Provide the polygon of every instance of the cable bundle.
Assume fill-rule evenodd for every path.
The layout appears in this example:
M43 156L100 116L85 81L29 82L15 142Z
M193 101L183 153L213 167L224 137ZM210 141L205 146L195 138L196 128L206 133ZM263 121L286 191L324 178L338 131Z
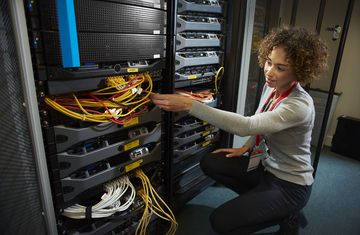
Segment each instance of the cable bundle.
M65 209L63 215L70 218L76 219L95 218L99 218L108 217L114 214L114 213L124 211L128 209L130 205L134 202L136 191L134 187L127 176L122 176L124 177L119 178L104 185L104 189L106 192L101 196L101 201L91 207L87 207L77 204L74 205ZM126 194L126 202L122 204L120 200L129 189L130 191L130 195Z
M190 97L191 99L199 101L205 103L209 103L214 101L213 93L209 90L205 90L194 92L190 91L190 92L182 90L176 90L176 93L179 94Z
M136 177L140 178L143 186L143 190L140 190L138 193L142 198L144 202L144 211L142 217L136 230L136 235L145 235L146 233L147 227L150 222L153 213L160 218L169 221L171 224L169 229L166 235L171 235L175 234L177 227L177 223L174 215L171 210L167 205L161 198L156 191L152 186L148 178L142 170L138 170L136 173ZM161 207L161 203L166 208L167 212Z
M91 122L113 122L119 124L124 124L130 121L135 116L142 112L146 111L146 104L150 102L149 95L151 94L153 86L149 73L142 74L130 75L126 77L120 76L108 77L105 82L107 87L105 88L78 96L74 94L72 96L51 98L47 97L45 99L45 103L54 109L68 116L73 118ZM143 89L141 85L147 83L147 87Z
M214 101L214 95L217 95L218 93L218 85L219 81L222 77L224 73L224 67L220 67L217 71L214 78L215 87L214 88L214 92L212 92L209 90L196 91L196 92L180 90L176 90L176 93L179 94L190 97L191 98L194 100L196 100L205 103L210 103Z

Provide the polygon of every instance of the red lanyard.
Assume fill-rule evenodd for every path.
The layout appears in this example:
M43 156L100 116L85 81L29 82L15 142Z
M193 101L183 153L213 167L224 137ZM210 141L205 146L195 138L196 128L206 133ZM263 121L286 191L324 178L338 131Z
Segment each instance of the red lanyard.
M296 86L297 82L293 82L288 90L287 90L278 98L276 100L266 111L272 111L277 104L279 103L291 93L292 89ZM264 112L269 103L271 98L273 97L275 93L275 89L274 88L272 92L269 96L265 102L260 112ZM256 146L258 146L260 142L260 134L256 135Z

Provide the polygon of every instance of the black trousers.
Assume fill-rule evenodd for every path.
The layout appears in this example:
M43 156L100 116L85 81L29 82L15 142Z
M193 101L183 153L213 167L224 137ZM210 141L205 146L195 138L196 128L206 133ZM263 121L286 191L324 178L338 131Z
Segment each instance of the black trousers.
M210 154L203 157L200 163L202 170L209 176L218 182L238 193L239 196L225 203L214 210L210 217L210 221L213 228L217 233L225 235L231 235L250 234L269 226L274 221L279 220L300 210L305 206L309 198L311 191L311 186L303 186L279 179L270 173L265 171L261 163L257 169L249 172L247 170L249 159L248 157L238 157L228 158L221 152L216 154Z

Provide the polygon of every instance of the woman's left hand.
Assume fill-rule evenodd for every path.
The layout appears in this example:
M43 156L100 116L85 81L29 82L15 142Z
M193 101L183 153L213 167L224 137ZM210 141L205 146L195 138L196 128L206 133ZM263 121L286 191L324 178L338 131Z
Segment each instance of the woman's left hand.
M150 98L151 98L152 102L159 107L167 111L172 111L176 112L183 111L190 111L192 106L192 99L188 97L182 95L176 94L152 94Z
M250 150L250 149L251 148L246 145L242 146L244 147L238 148L223 148L217 149L211 153L223 153L227 154L224 156L229 157L238 157L242 156L242 155Z

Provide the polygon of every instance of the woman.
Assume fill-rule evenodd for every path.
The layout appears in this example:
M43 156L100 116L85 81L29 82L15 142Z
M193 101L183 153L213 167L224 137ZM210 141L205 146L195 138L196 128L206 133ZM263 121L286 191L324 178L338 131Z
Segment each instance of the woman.
M320 73L325 70L328 56L326 45L315 35L303 29L289 28L274 29L260 44L259 53L259 65L263 67L266 81L258 108L254 116L246 117L241 115L212 108L183 96L174 94L168 95L155 94L151 98L156 105L168 111L188 111L192 115L208 122L228 132L241 136L251 136L244 146L240 148L223 148L215 151L201 160L201 166L204 172L218 182L237 192L239 196L215 209L210 218L214 230L221 234L249 234L268 226L275 221L297 216L299 211L305 206L309 198L313 181L313 170L311 162L310 144L315 112L312 99L302 87L317 78ZM299 223L291 224L285 221L280 228L280 234L297 234ZM250 152L250 158L242 156L245 152Z

